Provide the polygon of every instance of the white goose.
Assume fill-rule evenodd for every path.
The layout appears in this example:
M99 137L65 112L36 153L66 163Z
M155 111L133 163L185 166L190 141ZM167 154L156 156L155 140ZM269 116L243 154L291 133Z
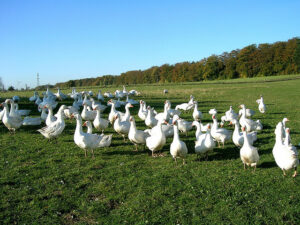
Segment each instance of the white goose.
M38 105L42 103L42 101L38 95L35 101L35 104Z
M41 118L43 121L47 121L46 120L48 116L47 111L46 113L47 109L48 108L44 107L39 108L41 107L38 108L41 109Z
M164 121L169 121L170 119L170 115L168 111L168 105L167 101L165 101L164 106L164 111L161 113L157 113L159 114L155 115L155 119L157 120Z
M53 114L53 109L51 105L45 105L44 108L48 108L48 114L45 122L48 127L51 123L52 123L56 121L57 119Z
M218 128L218 123L215 115L212 116L213 122L212 128L211 130L211 134L214 139L218 142L218 143L220 147L220 143L222 143L224 149L224 144L226 141L231 139L232 132L231 131L224 128Z
M202 154L206 154L206 158L208 152L213 150L214 149L216 145L214 140L211 134L210 129L210 125L209 123L208 128L206 133L201 135L195 142L195 152L197 155L198 156Z
M109 92L105 92L103 95L108 98L114 98L114 95L113 94Z
M186 144L182 141L181 141L179 137L179 133L177 125L177 121L174 121L173 124L174 131L174 135L173 140L170 146L170 153L177 164L177 158L182 158L183 160L183 164L185 164L185 159L188 153L188 150Z
M129 104L135 105L139 103L139 102L133 99L130 99L128 94L126 97L126 103L131 103Z
M98 91L97 99L100 101L104 102L104 97L101 92L101 90Z
M98 147L107 147L111 145L112 135L113 134L108 135L100 134L102 135L97 135L102 138L98 145ZM82 125L87 127L87 133L92 134L93 129L91 121L84 121L86 122Z
M256 122L252 120L247 118L246 115L246 109L245 105L241 104L243 105L240 105L240 108L242 108L242 115L239 121L239 122L242 127L246 127L247 132L250 132L256 130L257 126L257 122Z
M152 157L154 156L154 152L162 149L163 147L166 143L166 139L165 135L162 130L162 122L160 121L159 120L155 128L156 128L154 133L153 131L152 134L150 137L146 138L146 145L152 152Z
M191 123L193 124L191 125L196 127L195 137L196 135L196 140L198 140L204 138L205 134L206 133L202 133L201 128L201 126L199 122L198 121L194 121Z
M93 129L92 124L90 121L85 121L82 126L85 127L87 127L87 133L92 134L93 133Z
M250 144L248 137L247 132L245 127L242 127L242 130L244 138L244 143L241 149L240 150L240 157L244 165L244 169L246 169L246 165L249 166L254 167L254 172L256 169L257 164L259 160L259 158L258 149Z
M235 126L232 137L233 143L238 147L242 147L244 143L244 140L243 133L239 131L240 129L239 122L237 120L233 120L229 123L234 124L234 126ZM247 133L248 139L250 144L253 145L253 144L257 139L257 132L253 131L251 133Z
M258 108L261 113L265 113L266 111L266 105L264 104L264 100L262 95L259 97L261 98L255 101L258 103Z
M115 131L123 137L124 141L126 141L125 139L125 135L128 135L130 127L130 122L128 121L121 121L120 116L121 115L117 114L115 116L115 121L113 126Z
M98 108L99 109L101 113L103 113L107 107L108 106L103 105L99 102L95 102L95 101L92 97L91 99L92 103L92 107L94 110L97 106Z
M194 106L189 104L189 103L181 103L183 104L176 105L175 110L182 110L187 111L189 110Z
M126 115L122 112L116 110L114 101L111 100L107 102L111 104L111 110L109 114L108 120L109 120L112 125L113 123L113 122L115 118L115 117L118 113L121 117L122 116Z
M55 93L55 95L59 100L63 100L67 98L67 95L63 94L58 86L57 90L58 89L57 93Z
M165 121L161 121L162 125L162 130L165 135L166 139L167 138L173 137L174 133L174 131L173 126ZM150 135L154 134L156 130L156 126L155 126L151 129L146 129L145 132L146 132Z
M21 116L28 116L30 114L31 110L26 109L20 110L19 108L19 104L17 103L15 103L15 109L16 113L17 113Z
M96 108L93 110L96 110L97 113L95 118L93 122L93 124L95 128L103 133L106 128L108 127L109 123L109 121L105 119L101 118L101 111L97 105Z
M214 108L212 109L210 109L208 113L211 115L216 115L217 114L217 110Z
M135 90L130 90L129 93L129 95L137 96L140 95L140 92L139 92Z
M97 113L96 112L91 110L89 111L87 106L89 106L85 103L83 103L83 109L81 115L82 119L92 121L95 119Z
M188 103L183 103L176 106L175 109L177 110L181 109L182 110L187 111L193 108L194 104L194 98L191 94L190 99Z
M72 107L76 108L77 110L78 111L79 111L81 106L82 106L82 103L78 102L78 99L74 99L74 101L72 105Z
M283 126L282 122L279 122L276 127L275 132L276 137L276 141L272 152L276 163L283 172L284 176L286 176L286 171L294 168L294 172L293 177L297 176L297 167L299 164L298 153L296 148L290 144L289 139L290 132L288 127L285 131L286 135L285 143L283 143L283 134L282 130Z
M72 115L76 113L78 113L78 109L72 106L68 106L65 110L64 108L64 113L66 117L70 119L71 117L72 119Z
M92 107L92 101L87 98L88 95L86 93L85 96L83 100L82 105L84 105Z
M22 125L27 126L34 126L41 125L42 121L41 117L30 117L28 116L24 118L23 121Z
M152 109L149 105L147 108L147 116L145 122L146 126L153 128L153 127L157 125L158 121L154 116L153 107Z
M33 96L29 98L30 103L31 102L35 102L36 101L38 96L38 92L36 91L35 91Z
M177 122L178 128L182 133L183 131L186 135L187 136L188 131L192 130L192 126L193 122L190 122L185 120L181 118L177 115L174 115L173 118L173 122L175 121L179 122L178 123Z
M130 116L131 114L130 113L130 109L128 109L134 107L131 103L127 103L125 106L125 114L123 115L121 115L121 120L124 121L129 121Z
M9 131L11 131L15 132L16 129L20 128L23 122L23 119L21 117L17 116L17 117L9 115L9 111L8 106L6 102L3 102L0 106L3 106L4 108L3 112L3 116L2 120L3 124L7 127Z
M246 109L246 113L245 116L248 117L252 117L255 113L255 111L251 109ZM240 109L239 112L239 114L237 115L242 116L243 112L243 109Z
M223 118L224 119L220 119L224 122L224 121L231 122L234 120L238 120L238 114L234 112L233 108L232 107L231 105L229 110L225 112L225 116L221 118Z
M14 100L10 99L6 99L5 103L6 101L6 103L10 103L11 107L10 108L9 116L14 117L21 117L21 115L17 112Z
M38 130L43 136L49 139L51 139L55 138L60 135L63 131L65 127L64 116L64 114L63 110L67 107L64 105L63 104L58 112L58 115L57 120L53 122L48 126L42 128Z
M74 135L74 141L77 146L85 150L85 158L87 155L87 150L90 149L91 149L93 157L94 157L94 149L97 148L102 147L101 144L101 140L103 143L103 135L99 135L95 134L84 133L82 129L82 119L80 115L79 114L75 114L74 117L75 117L77 122L76 127L76 129ZM109 144L108 147L110 144L112 135L104 135L107 136L108 140L107 144ZM110 138L110 142L109 140Z
M174 109L171 108L171 102L168 100L166 100L167 108L167 110L170 116L173 117L174 115L178 115L178 117L181 113L181 111Z
M138 150L137 144L138 145L145 145L146 143L146 138L150 136L147 132L141 130L137 130L134 118L131 115L129 119L130 123L130 127L128 135L128 139L135 145L136 149L137 152Z
M147 116L147 108L145 111L145 102L142 100L140 100L140 106L138 114L138 116L141 120L145 121Z
M202 119L203 117L202 112L198 110L198 102L196 101L195 100L194 104L193 119L196 121L198 121Z

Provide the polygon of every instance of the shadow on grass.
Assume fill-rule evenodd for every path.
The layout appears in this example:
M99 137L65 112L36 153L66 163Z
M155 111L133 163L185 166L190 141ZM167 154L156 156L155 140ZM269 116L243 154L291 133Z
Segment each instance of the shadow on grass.
M264 162L259 165L259 167L264 168L270 168L277 167L276 163L274 161L272 162Z
M137 151L135 151L134 152L135 148L133 145L132 148L133 146L132 150L115 150L101 153L103 154L101 155L137 155L146 154L150 151L148 150L140 150L140 149Z

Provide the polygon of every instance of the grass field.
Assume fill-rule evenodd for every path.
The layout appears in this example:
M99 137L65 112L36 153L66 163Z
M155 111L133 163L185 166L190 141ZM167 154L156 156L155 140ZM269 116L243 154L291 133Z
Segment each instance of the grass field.
M48 142L41 134L36 131L39 127L22 127L12 136L1 122L0 127L0 165L1 169L0 180L1 201L0 206L0 221L4 224L160 224L300 224L300 177L292 178L292 171L285 177L275 163L271 152L275 142L274 128L285 116L291 120L287 125L291 130L292 143L297 146L300 141L300 79L293 79L297 76L287 76L293 80L279 81L271 77L267 81L261 78L237 80L233 82L214 82L159 85L145 85L131 86L127 88L141 91L142 96L134 98L144 100L158 111L163 111L163 101L168 98L172 103L172 109L176 104L187 102L190 95L194 95L204 116L204 123L210 122L212 117L207 113L210 108L215 108L219 111L218 120L231 104L237 112L239 104L243 104L256 111L254 118L262 121L264 128L258 135L258 140L254 145L259 148L260 160L256 173L251 169L244 170L239 155L239 149L230 142L226 144L224 149L216 147L206 160L197 161L194 151L194 131L189 133L188 137L181 136L188 146L189 152L186 165L175 165L169 153L171 138L164 147L165 157L151 158L147 150L134 152L134 147L130 142L124 143L122 137L117 135L111 127L105 133L113 133L112 146L95 151L95 160L89 155L85 159L83 151L76 146L73 140L75 120L67 120L67 125L57 144ZM37 108L26 99L32 92L0 93L1 101L16 94L23 97L19 108ZM256 100L260 94L264 94L264 99L267 106L267 114L258 113ZM146 126L137 118L138 106L130 112L135 116L138 128L145 130ZM187 120L192 120L191 112L181 114ZM161 91L166 87L170 93L164 96ZM116 90L115 86L101 90ZM70 100L61 103L71 105ZM85 89L97 91L95 87ZM39 115L35 109L34 114Z

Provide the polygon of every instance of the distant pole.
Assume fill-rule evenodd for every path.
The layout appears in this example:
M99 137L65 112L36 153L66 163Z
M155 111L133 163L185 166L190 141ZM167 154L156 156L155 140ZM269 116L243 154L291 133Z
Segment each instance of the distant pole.
M37 88L40 84L39 83L39 73L37 73Z

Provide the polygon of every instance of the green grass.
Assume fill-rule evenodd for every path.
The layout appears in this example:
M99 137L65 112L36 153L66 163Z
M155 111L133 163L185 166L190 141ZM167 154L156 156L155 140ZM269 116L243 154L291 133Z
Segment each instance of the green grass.
M300 141L299 123L300 109L300 80L265 82L259 78L254 78L255 82L251 79L233 83L219 82L205 84L195 83L145 86L141 85L128 87L128 89L134 88L142 92L142 96L135 99L143 99L158 111L163 110L163 101L167 98L171 100L173 109L179 103L186 102L191 94L199 101L199 108L204 114L204 123L210 122L211 118L207 112L211 107L219 110L218 119L232 105L237 112L237 106L243 103L248 107L257 111L253 119L260 119L265 127L258 135L258 141L254 144L259 148L260 160L256 173L251 169L244 171L239 155L239 149L230 142L225 145L225 149L216 148L206 160L197 161L194 152L194 131L189 133L189 137L180 136L186 142L189 149L187 164L176 166L169 153L170 138L164 148L165 157L151 158L147 151L134 152L134 147L130 142L125 143L110 127L106 133L114 133L111 147L95 150L95 159L84 157L84 152L76 146L73 140L75 121L69 119L65 130L58 140L58 144L50 143L36 131L39 127L23 127L12 136L4 126L0 124L0 165L1 169L0 178L1 201L0 206L0 222L7 224L55 224L59 223L70 224L159 224L291 224L297 224L300 220L299 210L300 206L300 177L293 179L291 170L287 177L283 177L282 172L276 165L271 152L275 141L274 130L277 123L285 116L292 120L287 124L291 129L292 142L296 146ZM267 106L267 114L258 113L256 101L260 94L264 94L264 99ZM24 99L21 108L35 108L33 104ZM145 129L145 125L135 116L138 128ZM32 92L18 92L18 96L31 96ZM185 119L192 120L191 112L182 114ZM163 97L161 93L165 87L171 92ZM15 94L7 92L2 98L10 97ZM136 115L139 107L135 107L131 112ZM96 90L97 86L86 89ZM112 91L117 88L102 89ZM66 101L65 104L71 104L71 101Z

